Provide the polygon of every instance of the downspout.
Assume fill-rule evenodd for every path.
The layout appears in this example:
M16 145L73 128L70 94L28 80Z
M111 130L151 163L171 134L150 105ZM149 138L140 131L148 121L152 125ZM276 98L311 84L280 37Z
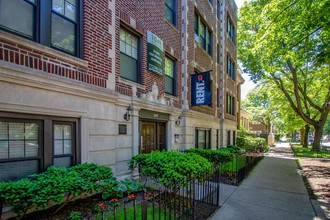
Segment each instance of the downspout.
M225 16L225 5L224 1L221 1L221 15L220 30L221 50L221 55L220 53L221 59L221 78L220 76L221 82L221 102L220 111L221 115L220 126L220 146L225 146L224 141L224 124L225 116L224 105L226 97L225 94L225 56L226 58L225 49L226 48L225 41L225 31L226 33L225 26L226 21Z
M181 98L182 96L182 126L181 141L182 145L180 150L186 149L187 141L187 124L186 113L189 109L188 94L188 44L188 0L182 0L182 23L181 21L182 27L182 53L181 57L182 63L181 62L182 68L182 78L181 82L182 90L181 88L182 93Z

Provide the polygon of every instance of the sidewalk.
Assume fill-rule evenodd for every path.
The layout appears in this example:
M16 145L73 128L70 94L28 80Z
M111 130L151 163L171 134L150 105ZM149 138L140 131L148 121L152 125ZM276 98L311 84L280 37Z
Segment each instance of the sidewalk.
M212 216L212 220L260 220L279 220L283 219L298 220L305 220L318 219L315 214L301 176L297 172L298 167L296 162L292 157L292 153L289 144L278 144L254 169L247 179L230 195L219 210Z

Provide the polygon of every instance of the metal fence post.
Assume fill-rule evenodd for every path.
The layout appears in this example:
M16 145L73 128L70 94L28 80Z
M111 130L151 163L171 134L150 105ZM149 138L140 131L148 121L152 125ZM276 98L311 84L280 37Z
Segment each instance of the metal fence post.
M221 206L220 205L220 189L221 173L221 169L218 167L216 171L217 175L217 207Z
M145 189L143 194L142 209L142 220L147 220L147 209L148 203L146 191Z

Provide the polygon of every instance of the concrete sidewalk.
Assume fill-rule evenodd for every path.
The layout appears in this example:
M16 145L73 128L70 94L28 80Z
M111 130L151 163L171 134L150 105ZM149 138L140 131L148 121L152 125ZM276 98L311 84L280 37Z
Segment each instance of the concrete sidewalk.
M212 216L211 220L244 220L279 220L286 219L293 220L316 219L314 210L310 201L308 193L304 185L302 178L298 173L298 167L296 162L292 157L292 153L288 144L278 144L254 169L246 180L235 190L230 192L230 196L225 201L221 208ZM220 194L220 197L225 196Z

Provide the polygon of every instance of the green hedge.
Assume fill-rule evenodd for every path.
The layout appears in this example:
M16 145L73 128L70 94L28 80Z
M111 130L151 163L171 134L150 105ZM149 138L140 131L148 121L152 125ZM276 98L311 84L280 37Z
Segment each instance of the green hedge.
M112 178L113 174L111 169L103 166L99 166L95 164L79 164L81 165L74 166L68 169L64 168L49 167L46 172L38 174L32 175L32 178L26 179L21 179L16 181L0 182L0 194L3 199L4 197L4 203L13 207L14 212L21 216L25 214L29 209L34 208L38 210L46 208L51 200L56 203L63 203L64 195L67 194L67 198L66 202L75 198L83 193L94 192L100 190L99 181Z
M203 173L212 168L212 164L208 160L203 157L193 153L189 153L185 154L177 152L158 151L154 151L149 154L140 154L135 156L129 161L129 165L130 169L134 169L139 165L141 165L141 173L144 175L150 176L154 178L161 183L166 186L173 186L177 184L181 184L185 183L187 179L191 176L195 176Z
M205 158L210 162L216 165L221 164L219 163L224 163L228 162L232 160L232 154L229 149L225 148L221 148L224 150L220 150L204 149L193 148L186 151L189 153L192 153L197 154Z
M236 142L237 146L244 149L249 152L256 152L258 153L263 152L266 150L267 150L266 140L263 138L256 138L248 136L239 136L238 138L237 136Z

